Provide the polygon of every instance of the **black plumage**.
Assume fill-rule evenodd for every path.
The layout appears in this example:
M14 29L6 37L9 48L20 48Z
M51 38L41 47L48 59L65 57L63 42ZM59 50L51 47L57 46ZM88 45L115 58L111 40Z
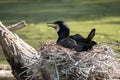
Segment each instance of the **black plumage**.
M80 52L81 51L85 51L90 50L93 46L94 45L98 44L94 41L92 41L92 40L95 35L95 33L96 29L92 29L87 38L85 38L79 34L71 35L69 37L70 31L70 30L64 22L65 21L57 21L53 23L47 23L49 24L53 24L48 26L55 28L53 29L56 29L58 35L58 39L56 43L59 45L63 46L63 47L71 49L75 49L75 50Z

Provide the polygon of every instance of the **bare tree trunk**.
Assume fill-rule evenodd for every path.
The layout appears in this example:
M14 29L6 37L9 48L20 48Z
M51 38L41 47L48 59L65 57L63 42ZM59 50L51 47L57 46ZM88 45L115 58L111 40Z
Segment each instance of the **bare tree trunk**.
M9 31L14 31L22 28L26 26L28 24L24 21L19 22L17 23L7 27L7 29L11 30ZM2 51L1 46L0 47L0 51Z
M12 73L16 78L18 80L25 80L25 79L29 73L27 73L23 71L27 70L28 68L29 67L24 67L29 65L31 64L30 60L36 53L37 55L37 51L29 45L26 43L15 34L14 34L5 27L2 23L1 21L0 23L0 44L2 48L7 61L11 67L12 71ZM24 72L24 73L20 75L20 73L21 73L23 72ZM8 28L11 30L13 29Z

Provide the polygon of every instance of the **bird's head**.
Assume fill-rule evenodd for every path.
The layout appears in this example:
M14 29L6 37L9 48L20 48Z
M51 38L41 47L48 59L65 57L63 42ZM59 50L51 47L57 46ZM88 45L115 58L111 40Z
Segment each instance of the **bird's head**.
M62 29L66 28L66 26L64 22L65 21L54 21L56 22L48 23L47 22L48 26L48 27L52 27L53 28L58 32Z
M57 31L59 38L64 38L69 36L70 32L69 28L67 26L64 22L65 21L56 21L52 23L47 23L48 25L48 27L52 27L53 28Z

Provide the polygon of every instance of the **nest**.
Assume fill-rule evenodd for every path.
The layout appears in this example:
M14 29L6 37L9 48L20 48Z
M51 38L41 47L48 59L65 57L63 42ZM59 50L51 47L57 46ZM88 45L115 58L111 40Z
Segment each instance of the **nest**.
M120 78L120 60L116 58L117 53L114 52L111 48L107 46L102 44L98 44L98 45L93 47L93 49L89 51L79 52L65 48L62 47L55 44L51 42L45 42L47 43L42 43L40 50L38 54L40 57L33 58L34 63L30 65L29 64L29 69L26 71L28 72L32 71L33 73L26 79L30 79L31 80L36 77L39 80L119 80Z

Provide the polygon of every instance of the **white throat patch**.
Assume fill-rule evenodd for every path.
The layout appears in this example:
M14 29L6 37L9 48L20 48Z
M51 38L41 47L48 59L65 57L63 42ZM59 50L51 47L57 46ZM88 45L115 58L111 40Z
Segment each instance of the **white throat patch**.
M60 26L57 24L56 23L55 29L58 33L60 29Z

